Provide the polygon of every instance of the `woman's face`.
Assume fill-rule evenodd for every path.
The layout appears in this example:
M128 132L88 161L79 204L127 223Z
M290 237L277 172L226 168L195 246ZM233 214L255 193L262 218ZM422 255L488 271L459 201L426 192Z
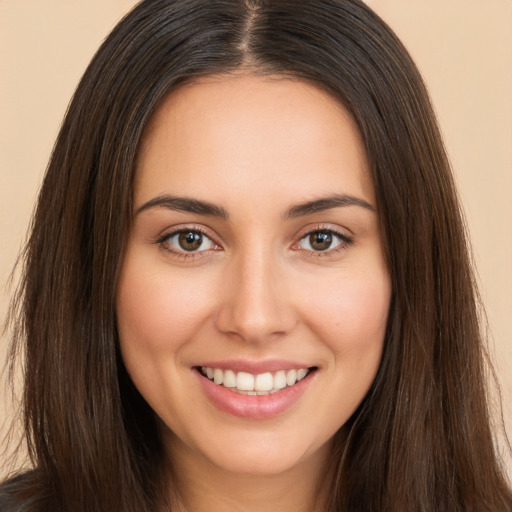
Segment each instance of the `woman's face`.
M324 464L335 432L344 424L364 398L373 381L381 359L391 292L390 279L383 251L374 192L361 139L350 114L326 93L303 82L274 77L219 76L204 78L169 95L151 119L141 143L134 192L134 217L117 293L117 312L122 356L134 384L162 421L164 443L171 456L191 464L212 465L229 471L257 474L278 473L302 464Z

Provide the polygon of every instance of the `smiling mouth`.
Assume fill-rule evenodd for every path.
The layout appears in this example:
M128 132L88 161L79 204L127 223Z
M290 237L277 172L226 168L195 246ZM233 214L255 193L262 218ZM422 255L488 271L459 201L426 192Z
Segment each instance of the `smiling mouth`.
M276 372L267 372L259 374L253 374L241 371L237 372L227 369L227 370L202 366L196 368L201 375L217 385L225 388L233 392L246 395L261 396L273 394L287 388L293 387L297 383L301 381L318 368L315 367L286 370L280 370Z

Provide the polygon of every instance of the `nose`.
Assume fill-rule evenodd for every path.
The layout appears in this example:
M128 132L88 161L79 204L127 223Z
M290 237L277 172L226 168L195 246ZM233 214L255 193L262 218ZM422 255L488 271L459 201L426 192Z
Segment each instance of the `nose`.
M227 267L223 277L220 305L215 319L217 328L221 331L238 337L249 343L258 344L276 339L291 332L297 322L297 316L284 274L283 265L267 251L260 251L252 252L234 259Z

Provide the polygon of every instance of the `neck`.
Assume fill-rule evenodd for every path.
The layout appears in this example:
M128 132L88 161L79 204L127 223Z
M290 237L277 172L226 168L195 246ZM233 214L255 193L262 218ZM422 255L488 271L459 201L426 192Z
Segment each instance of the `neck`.
M332 449L330 442L324 446L321 452L285 471L277 474L242 474L229 471L219 467L197 454L192 454L189 449L174 437L169 458L172 462L170 472L172 484L171 501L173 512L260 512L264 510L278 510L282 512L320 512L327 511L327 505L332 479L332 471L328 470Z

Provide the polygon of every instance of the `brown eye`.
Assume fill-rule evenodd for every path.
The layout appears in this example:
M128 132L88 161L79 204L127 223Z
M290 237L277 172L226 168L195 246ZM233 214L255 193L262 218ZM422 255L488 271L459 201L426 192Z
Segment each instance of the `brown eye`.
M187 231L179 233L178 237L178 241L179 245L183 250L188 251L195 251L201 247L203 241L203 237L202 233L193 231Z
M198 253L214 249L218 246L206 235L199 230L189 230L180 230L163 237L159 242L163 247L172 252L177 253Z
M352 238L332 230L325 229L323 230L318 230L310 232L303 236L299 242L300 249L315 252L329 252L339 247L347 246L352 243Z
M324 251L330 248L333 242L333 237L332 233L328 232L316 232L309 235L309 243L312 249L316 251Z

